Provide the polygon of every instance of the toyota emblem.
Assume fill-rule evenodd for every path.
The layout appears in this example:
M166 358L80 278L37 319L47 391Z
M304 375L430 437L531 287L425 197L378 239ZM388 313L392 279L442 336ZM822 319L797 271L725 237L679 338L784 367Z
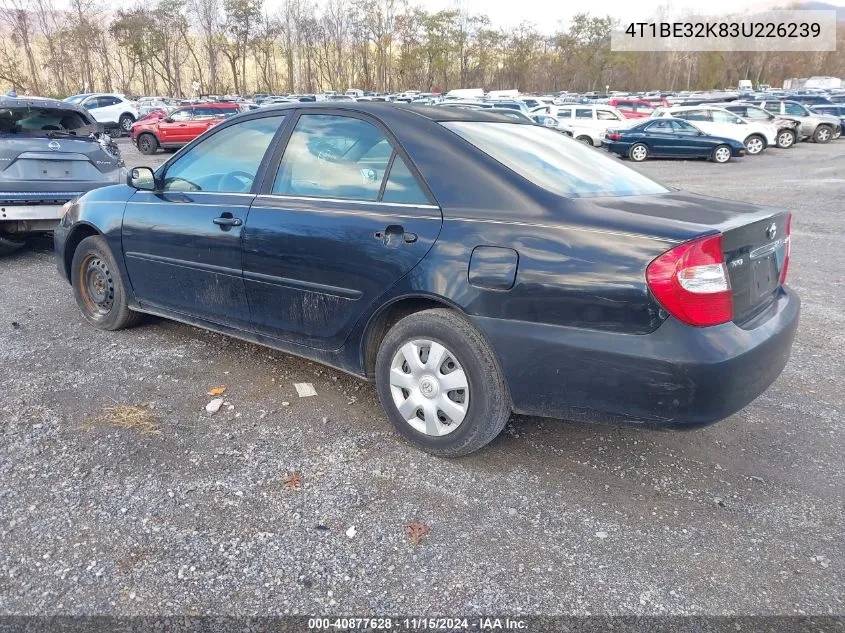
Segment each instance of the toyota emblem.
M766 235L769 240L774 240L777 234L777 228L774 222L767 227L766 231Z
M50 150L57 151L61 149L61 144L54 140L47 145Z

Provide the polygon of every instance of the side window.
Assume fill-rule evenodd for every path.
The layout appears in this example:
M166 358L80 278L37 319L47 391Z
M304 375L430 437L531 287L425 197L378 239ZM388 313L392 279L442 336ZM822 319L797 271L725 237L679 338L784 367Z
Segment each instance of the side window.
M646 130L653 132L668 132L672 131L672 121L668 120L660 120L652 123L647 126Z
M108 96L106 97L100 97L101 101L100 106L111 106L116 105L120 103L120 99L113 97Z
M392 151L387 139L375 126L363 120L347 116L314 114L303 114L298 121L286 148L273 187L273 193L296 196L306 196L376 201L378 197Z
M784 106L785 112L786 114L802 116L806 116L807 113L804 107L796 103L785 103Z
M699 130L691 124L685 121L681 120L671 120L672 127L674 132L682 134L697 134Z
M610 111L604 110L596 110L596 118L599 120L612 120L619 121L620 119L616 114Z
M387 202L414 204L429 204L429 200L419 186L402 157L396 154L383 194L382 201Z
M572 109L559 109L557 114L558 118L571 119L573 114L573 113Z
M711 121L710 113L705 110L691 110L689 111L680 111L673 114L677 118L684 119L690 121Z
M765 102L764 107L767 111L777 114L781 113L781 102Z
M84 108L88 110L99 108L103 105L101 102L101 98L97 97L92 97L87 100L83 105Z
M175 121L184 121L188 120L192 118L192 108L185 108L178 110L174 111L170 116L171 119Z
M736 116L732 114L718 110L712 110L710 113L714 122L721 123L738 124L743 122Z
M272 116L244 121L219 131L189 150L168 168L165 174L163 190L168 191L200 191L224 193L246 193L250 191L262 159L274 136L284 120L284 116Z
M593 120L593 109L575 109L575 119L588 119Z

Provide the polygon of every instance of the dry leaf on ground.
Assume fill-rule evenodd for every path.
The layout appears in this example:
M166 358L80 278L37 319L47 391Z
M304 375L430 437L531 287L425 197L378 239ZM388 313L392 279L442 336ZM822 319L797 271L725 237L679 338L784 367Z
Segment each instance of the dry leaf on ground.
M404 525L404 530L409 537L412 543L416 546L420 544L422 540L430 531L430 527L424 522L409 522Z
M284 482L284 490L296 490L300 488L304 480L303 475L298 471L294 471L286 474Z
M221 395L226 391L226 387L224 386L218 386L220 387L215 387L211 389L207 392L207 395L213 396L217 396Z

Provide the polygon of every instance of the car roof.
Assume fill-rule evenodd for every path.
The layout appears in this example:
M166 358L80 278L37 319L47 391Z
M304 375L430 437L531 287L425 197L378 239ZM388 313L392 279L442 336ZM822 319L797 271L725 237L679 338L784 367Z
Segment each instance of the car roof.
M299 109L306 111L333 110L365 113L377 116L387 113L398 115L416 116L425 118L435 122L471 121L507 122L515 124L523 124L531 125L532 123L489 112L485 109L476 109L457 107L425 106L391 102L301 102L297 103L272 105L260 110L264 113L269 111Z
M45 97L12 97L0 96L0 108L52 108L80 112L87 112L77 104L70 102L61 101Z

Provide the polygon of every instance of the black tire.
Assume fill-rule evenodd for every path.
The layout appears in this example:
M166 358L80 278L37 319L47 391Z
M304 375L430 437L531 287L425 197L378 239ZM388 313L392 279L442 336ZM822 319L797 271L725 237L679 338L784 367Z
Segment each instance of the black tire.
M813 137L814 142L822 144L829 142L833 137L833 131L831 126L825 125L819 125L814 132Z
M629 150L628 154L628 158L635 162L642 162L648 159L649 153L648 146L643 143L635 143Z
M140 321L143 315L129 309L127 302L127 294L116 262L104 238L100 235L87 237L81 241L74 252L71 267L71 280L77 304L84 318L92 325L100 329L113 331L134 326Z
M438 308L422 311L403 318L390 329L380 344L376 360L376 384L380 400L391 422L400 434L412 444L429 453L442 457L456 457L466 455L482 448L498 436L506 424L511 414L511 402L508 389L492 350L480 332L463 316L451 310ZM390 382L390 375L394 357L405 344L423 338L443 345L463 369L467 379L469 400L465 416L454 431L444 435L434 436L415 430L403 417L393 399Z
M127 135L130 133L132 125L135 121L134 117L128 114L124 114L119 117L118 125L121 133Z
M766 149L767 143L765 138L758 134L753 134L745 139L744 143L746 147L747 154L754 156L761 154Z
M784 149L794 147L797 139L796 134L794 131L787 129L778 130L777 139L777 148Z
M594 146L592 139L592 138L586 135L581 135L577 137L576 136L576 140L582 143L586 144L590 146Z
M727 145L723 144L718 146L711 152L711 161L722 164L726 163L730 161L732 156L732 149ZM724 154L724 150L727 150L727 159L723 158Z
M155 136L149 133L142 133L137 140L137 145L138 149L142 154L149 155L155 154L158 150L159 144Z

